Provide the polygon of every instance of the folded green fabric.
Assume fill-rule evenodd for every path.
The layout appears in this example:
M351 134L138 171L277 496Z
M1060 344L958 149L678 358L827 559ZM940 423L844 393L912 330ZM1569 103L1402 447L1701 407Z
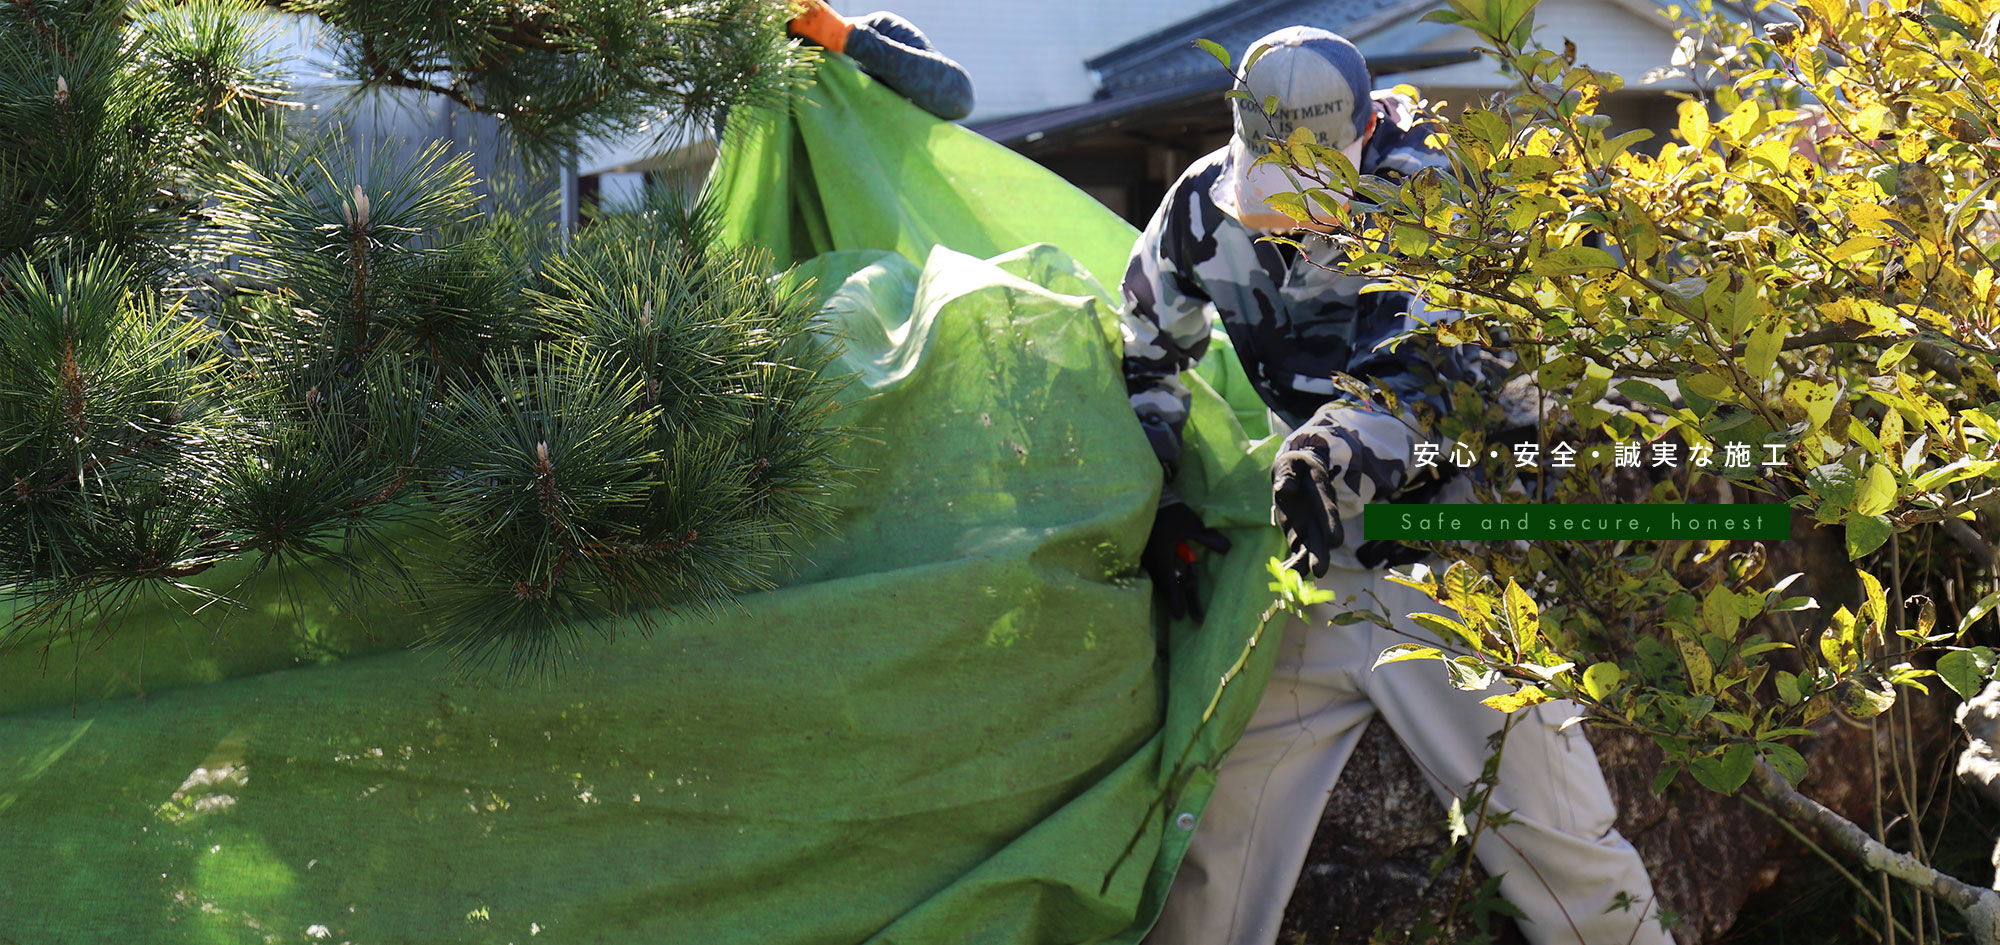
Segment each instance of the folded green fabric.
M167 602L132 612L117 633L76 646L25 640L0 655L0 941L43 943L425 942L836 943L1135 943L1152 919L1212 782L1212 763L1242 729L1276 649L1275 628L1217 700L1217 683L1242 655L1269 597L1262 565L1280 543L1268 520L1268 448L1253 453L1229 407L1198 379L1183 491L1236 541L1236 551L1212 563L1209 621L1156 630L1148 585L1135 566L1159 487L1159 470L1125 400L1109 285L1132 241L1131 228L1033 163L922 113L851 69L834 64L786 115L737 116L714 187L730 199L728 227L817 279L853 377L847 419L865 432L845 459L868 470L843 497L839 531L807 549L791 582L711 618L669 617L649 634L584 646L557 679L511 686L453 683L439 655L402 648L424 629L386 607L350 612L338 585L217 574L250 609L204 625Z

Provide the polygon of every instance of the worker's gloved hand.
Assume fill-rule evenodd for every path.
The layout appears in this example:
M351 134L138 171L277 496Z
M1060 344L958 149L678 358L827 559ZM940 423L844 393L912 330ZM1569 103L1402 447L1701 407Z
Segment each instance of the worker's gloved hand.
M1422 552L1389 540L1365 541L1362 532L1365 507L1372 502L1423 495L1421 488L1436 482L1434 469L1413 467L1414 446L1419 435L1416 429L1398 416L1385 411L1336 401L1324 405L1305 423L1286 438L1273 464L1274 514L1289 544L1288 568L1322 578L1331 566L1371 568L1418 559Z
M1141 565L1152 579L1156 593L1163 595L1169 610L1176 619L1192 616L1196 620L1202 619L1195 573L1197 553L1192 545L1199 544L1217 552L1228 552L1232 543L1217 530L1206 527L1198 513L1184 503L1174 500L1158 509L1153 527L1141 556Z
M1294 449L1294 439L1287 441L1274 466L1274 504L1277 522L1284 533L1288 545L1287 567L1316 578L1325 576L1329 568L1331 550L1342 544L1342 527L1337 510L1339 504L1333 493L1335 481L1343 470L1337 465L1330 466L1328 454L1315 443L1305 443Z
M822 0L801 0L801 12L788 23L788 31L793 35L801 37L836 53L844 52L851 25Z

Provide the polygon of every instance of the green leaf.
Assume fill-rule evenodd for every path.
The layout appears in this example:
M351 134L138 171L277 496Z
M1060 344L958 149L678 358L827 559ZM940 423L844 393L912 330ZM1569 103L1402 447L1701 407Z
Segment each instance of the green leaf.
M1583 674L1582 683L1584 691L1594 699L1601 700L1616 689L1623 680L1624 672L1617 664L1610 662L1599 662L1589 667Z
M1767 613L1780 613L1819 608L1816 599L1809 596L1789 597L1767 607Z
M1856 491L1854 502L1854 513L1863 516L1875 516L1888 510L1894 503L1896 492L1895 478L1886 463L1877 462L1870 465Z
M1759 743L1758 748L1774 769L1791 783L1796 784L1806 776L1808 770L1806 762L1799 752L1786 745L1765 742Z
M1963 638L1978 621L1994 610L1996 606L2000 606L2000 591L1995 591L1982 598L1966 611L1958 626L1955 637Z
M1633 400L1670 410L1675 406L1665 392L1658 386L1641 379L1633 378L1622 382L1615 388Z
M1710 590L1703 602L1702 611L1703 623L1710 632L1726 640L1734 640L1741 625L1740 611L1737 606L1734 593L1725 587L1718 585Z
M1530 268L1535 275L1545 277L1556 277L1580 274L1595 270L1618 269L1616 261L1606 251L1586 246L1565 246L1545 253L1533 261Z
M1756 753L1753 747L1747 744L1734 744L1723 750L1719 757L1703 757L1694 759L1689 766L1690 773L1704 786L1723 794L1732 794L1746 782L1754 764Z
M1987 475L2000 466L2000 461L1986 460L1975 461L1967 457L1962 457L1945 466L1926 472L1912 481L1913 488L1918 491L1931 491L1943 486L1965 479ZM1971 415L1982 416L1976 410Z
M1708 717L1724 723L1743 732L1748 732L1754 725L1751 719L1739 713L1723 711L1712 711Z
M1887 516L1878 514L1871 516L1850 515L1846 522L1846 547L1852 561L1877 549L1893 535L1894 529Z
M1444 654L1439 649L1414 643L1405 643L1393 646L1384 650L1372 666L1371 670L1388 664L1410 660L1427 659L1445 659Z
M1986 677L1979 667L1977 658L1968 650L1959 649L1948 652L1939 658L1936 664L1937 673L1951 689L1963 699L1971 699L1983 686Z
M1772 370L1781 347L1784 333L1778 327L1760 326L1752 329L1746 342L1743 365L1753 378L1765 379Z
M1727 380L1712 372L1703 372L1686 376L1682 380L1683 390L1692 392L1711 401L1732 402L1737 398L1734 390Z
M1479 651L1482 642L1478 634L1462 623L1452 618L1437 614L1419 612L1408 615L1410 619L1439 637L1443 641L1449 643L1456 639Z
M1273 47L1267 44L1261 44L1253 49L1242 65L1242 69L1246 74L1264 54L1270 51Z
M1232 58L1228 51L1216 42L1206 39L1196 39L1195 44L1210 54L1226 69L1230 68L1232 64Z
M1833 697L1837 705L1850 716L1856 719L1868 719L1885 712L1894 705L1896 697L1893 687L1885 680L1872 673L1859 673L1842 680L1833 690Z
M1668 619L1685 622L1692 621L1699 611L1700 603L1693 595L1683 591L1677 591L1668 598L1664 606L1664 614Z
M1681 769L1676 765L1664 765L1650 782L1650 790L1656 796L1662 794L1665 788L1669 786Z
M1498 678L1498 674L1473 657L1459 657L1446 663L1450 682L1455 688L1472 691L1481 691L1491 686Z
M1806 474L1806 487L1821 499L1812 509L1815 519L1822 524L1831 524L1841 521L1852 507L1856 485L1856 477L1851 467L1841 463L1828 463L1815 468Z
M1800 681L1798 676L1788 671L1780 670L1776 673L1775 684L1778 694L1783 702L1789 706L1795 706L1804 700L1800 688Z

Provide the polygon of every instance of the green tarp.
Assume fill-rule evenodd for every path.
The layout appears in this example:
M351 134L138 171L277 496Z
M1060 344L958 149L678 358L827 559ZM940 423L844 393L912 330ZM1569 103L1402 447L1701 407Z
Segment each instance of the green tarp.
M790 116L739 117L715 187L731 202L731 231L771 246L820 282L854 377L847 420L867 432L846 458L870 471L844 497L839 533L814 545L795 581L710 621L687 619L585 648L561 677L538 685L454 684L438 655L405 647L426 629L390 608L345 614L314 581L255 576L231 594L251 608L181 617L175 603L141 603L114 631L79 641L18 640L0 656L0 943L513 942L751 944L1136 942L1152 917L1212 780L1206 766L1242 726L1276 647L1261 645L1203 725L1219 680L1239 658L1265 602L1263 564L1279 543L1267 521L1269 456L1249 453L1230 409L1199 381L1184 491L1238 542L1214 567L1209 622L1155 633L1147 583L1134 567L1159 486L1158 470L1125 401L1109 295L1132 230L1050 174L964 130L936 122L842 65L830 65ZM220 588L243 575L207 575Z

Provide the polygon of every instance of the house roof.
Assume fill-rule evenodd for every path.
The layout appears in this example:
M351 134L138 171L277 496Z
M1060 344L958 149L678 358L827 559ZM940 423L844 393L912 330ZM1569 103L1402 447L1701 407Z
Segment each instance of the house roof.
M1227 86L1230 76L1211 55L1193 43L1197 39L1208 39L1219 44L1236 58L1255 40L1287 25L1306 24L1340 33L1358 25L1373 28L1381 15L1398 8L1428 7L1433 0L1238 0L1159 30L1086 61L1086 66L1097 74L1102 97L1114 97L1134 91L1187 82L1203 75L1220 76L1219 87Z
M1191 108L1210 106L1220 115L1228 114L1220 107L1221 95L1233 83L1232 75L1197 47L1196 52L1209 61L1210 68L1080 104L969 124L970 128L998 142L1031 153L1168 115L1184 114ZM1368 62L1372 75L1381 76L1475 60L1476 53L1445 51L1371 57Z

